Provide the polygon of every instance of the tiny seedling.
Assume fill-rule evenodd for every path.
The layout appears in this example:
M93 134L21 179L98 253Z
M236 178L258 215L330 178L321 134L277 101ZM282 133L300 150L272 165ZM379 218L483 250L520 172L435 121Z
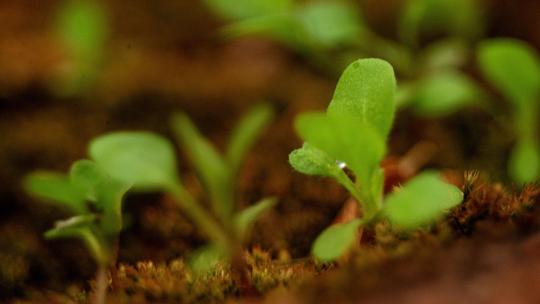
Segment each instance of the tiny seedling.
M478 58L481 70L489 82L497 88L510 103L513 109L517 141L509 161L509 173L514 180L520 183L534 182L540 175L540 147L538 127L538 118L540 114L540 57L534 49L525 43L514 39L492 39L482 43L478 50Z
M387 138L394 120L396 82L392 66L385 61L378 59L361 59L351 64L343 73L338 83L332 100L326 113L320 112L300 114L296 119L295 126L298 133L305 142L303 147L292 152L289 160L294 169L304 174L331 177L345 187L361 206L362 217L346 223L332 225L320 234L313 245L313 255L323 261L331 261L341 256L349 249L356 238L358 227L368 226L379 220L386 218L395 226L402 229L414 229L430 223L450 208L460 203L463 197L461 191L454 186L444 182L436 172L423 172L383 199L384 174L380 164L385 154ZM345 165L354 175L355 179L350 178L343 169Z
M88 249L98 266L95 302L99 304L105 303L105 297L107 285L106 270L116 261L117 239L122 227L122 198L131 185L111 177L90 160L80 160L73 164L68 176L52 172L35 172L26 177L24 184L26 191L40 198L59 204L72 212L73 216L65 220L58 221L53 228L44 233L47 239L68 238L78 238L82 240Z
M210 142L203 137L185 114L178 114L173 117L172 125L194 166L211 202L212 212L206 210L185 188L177 171L177 162L173 145L166 139L158 135L146 132L116 132L102 136L92 141L89 147L89 155L105 170L116 179L133 184L133 189L140 191L163 191L175 197L181 208L210 239L211 244L196 252L192 265L195 270L207 269L221 259L237 260L242 254L241 245L250 227L259 216L277 203L274 198L266 198L240 212L235 209L234 182L246 153L269 122L274 114L268 105L261 105L256 107L243 118L232 133L225 155L220 155Z

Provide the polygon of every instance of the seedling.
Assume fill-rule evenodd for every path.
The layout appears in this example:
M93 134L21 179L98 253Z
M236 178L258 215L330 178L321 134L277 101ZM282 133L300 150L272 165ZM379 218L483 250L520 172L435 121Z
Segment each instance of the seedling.
M122 198L129 188L131 184L112 178L93 162L89 160L79 160L72 165L69 176L52 172L37 172L29 175L25 181L25 189L30 193L40 198L59 204L73 213L73 217L57 222L54 227L45 233L46 239L69 238L77 238L83 241L97 264L98 268L96 278L97 286L94 302L100 304L105 302L107 283L107 268L114 264L116 260L117 239L122 227Z
M133 189L140 191L164 191L176 198L180 207L209 238L211 243L197 253L192 264L197 271L202 267L209 268L220 259L241 260L241 245L250 227L258 217L277 203L274 198L266 198L241 211L236 211L234 191L235 179L246 153L269 122L273 115L269 106L261 105L256 107L243 118L233 132L226 152L223 156L203 137L185 114L178 114L173 117L172 125L196 170L211 202L212 212L206 210L185 188L177 171L177 161L172 144L166 139L158 135L146 132L116 132L102 136L92 141L89 148L89 153L93 159L113 177L124 182L133 184Z
M321 233L312 246L313 254L322 261L331 261L341 256L349 249L356 238L357 231L360 226L368 226L383 219L388 219L395 227L410 230L428 224L440 216L448 209L460 203L463 196L460 190L454 186L443 182L436 172L423 172L392 193L383 201L384 174L380 165L386 150L386 141L394 119L396 82L392 66L385 61L378 59L361 59L351 64L343 73L338 83L332 100L326 113L318 112L301 114L296 120L295 125L297 132L305 142L303 147L292 152L289 160L294 169L304 174L331 177L345 187L356 200L361 208L362 216L350 222L334 224ZM344 165L354 174L355 179L350 178L343 170Z
M538 128L538 118L540 114L540 57L534 49L523 42L511 39L493 39L482 43L478 50L478 58L481 69L484 75L503 95L510 103L513 109L517 141L510 158L509 165L510 176L519 183L534 182L540 175L540 146Z

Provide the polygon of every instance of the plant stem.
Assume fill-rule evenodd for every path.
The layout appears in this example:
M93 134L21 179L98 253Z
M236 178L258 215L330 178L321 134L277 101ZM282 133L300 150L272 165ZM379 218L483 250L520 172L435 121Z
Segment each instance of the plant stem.
M92 303L95 304L105 304L106 302L107 284L108 286L107 279L107 266L103 264L99 264L98 269L96 275L96 287L93 300Z
M176 198L179 205L200 228L206 232L207 236L217 243L220 244L226 248L230 248L230 243L229 238L222 227L203 209L183 187L175 183L167 188L168 192Z

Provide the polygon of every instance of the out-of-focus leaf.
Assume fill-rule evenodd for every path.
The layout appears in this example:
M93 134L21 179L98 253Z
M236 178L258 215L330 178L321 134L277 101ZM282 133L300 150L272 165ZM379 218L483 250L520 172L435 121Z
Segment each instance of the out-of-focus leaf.
M89 148L89 154L94 161L110 176L126 184L132 184L135 190L148 191L161 190L179 182L179 178L176 171L177 164L173 146L168 140L156 134L145 132L114 132L99 137L91 141Z
M43 199L45 199L55 203L58 203L66 207L76 214L85 213L86 211L84 191L72 185L68 177L62 174L51 172L36 172L27 176L24 181L24 187L27 192Z
M540 98L540 59L534 49L522 41L511 39L492 39L481 44L478 50L478 59L482 70L486 78L499 89L511 101L517 104L537 103Z
M233 131L227 148L226 155L227 161L233 173L238 172L242 162L250 148L252 147L265 128L270 122L273 117L273 111L270 105L266 104L261 104L256 106L252 109L242 118Z
M238 20L255 17L285 13L291 9L293 4L293 0L215 0L204 0L207 6L222 17L233 21Z
M192 270L197 274L202 274L209 271L221 262L223 262L227 257L226 252L223 248L219 246L214 244L210 244L200 248L191 253L188 262Z
M418 227L429 223L435 220L442 215L449 209L461 203L463 199L463 193L456 187L441 180L439 174L435 172L425 172L408 181L402 188L395 191L386 198L384 208L384 213L389 219L391 223L402 229L414 229Z
M464 41L457 39L447 39L430 44L422 53L420 57L424 71L435 72L442 70L456 69L465 65L469 57L469 49Z
M412 106L417 113L424 116L437 117L448 115L464 107L476 104L481 104L484 100L484 92L478 87L474 81L464 74L456 71L447 71L433 74L422 80L417 86L415 96L413 97Z
M517 143L512 152L509 164L509 171L512 178L516 181L522 184L536 181L540 176L540 148L536 142L527 140L525 140Z
M393 121L395 109L395 102L396 80L392 66L386 61L378 59L360 59L349 65L343 73L338 83L332 100L327 111L329 116L341 115L345 114L355 118L362 123L370 125L378 131L382 139L385 140L391 128Z
M333 261L344 255L352 246L355 240L357 240L358 229L362 223L360 219L357 219L350 222L341 224L335 224L325 229L317 238L313 244L312 251L313 255L318 259L324 262Z
M246 235L249 229L258 218L277 204L277 198L264 198L253 205L243 210L236 215L235 222L237 230L242 239Z
M172 120L172 126L182 144L183 148L186 150L198 173L203 183L209 192L211 197L214 209L225 222L230 221L234 206L234 201L232 175L231 169L225 161L212 145L199 132L187 115L180 113L174 116Z

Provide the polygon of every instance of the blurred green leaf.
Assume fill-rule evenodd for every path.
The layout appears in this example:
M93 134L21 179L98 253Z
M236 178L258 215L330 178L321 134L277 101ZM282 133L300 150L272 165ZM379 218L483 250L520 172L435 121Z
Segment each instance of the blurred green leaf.
M187 115L179 113L172 118L172 125L181 143L194 165L204 185L209 192L211 197L214 209L223 221L230 222L232 214L234 210L233 175L227 163L215 149L199 132Z
M447 71L433 74L423 79L419 82L411 104L416 112L423 116L438 117L451 114L467 106L480 104L485 100L483 91L478 87L474 81L464 74L457 71Z
M233 173L237 173L240 168L241 164L250 148L252 147L258 138L273 118L273 111L270 105L266 104L261 104L256 106L244 115L233 131L226 152L226 159Z
M255 1L251 0L204 0L207 6L224 18L231 20L237 20L261 16L279 14L288 12L292 8L293 2L292 0L259 0Z
M85 213L87 209L86 209L84 192L72 185L68 177L62 174L51 172L34 172L25 177L24 183L24 187L27 192L40 198L48 200L66 207L75 213Z
M525 140L517 143L512 152L509 164L509 171L512 178L516 181L522 184L536 181L540 176L540 148L536 142L527 140Z
M323 113L306 113L298 116L296 120L295 126L298 133L303 140L326 153L333 158L343 162L352 170L363 185L370 185L373 172L377 169L385 153L385 143L377 132L354 117L345 114L341 115L335 115L331 117Z
M317 45L327 48L333 48L345 45L351 45L363 40L363 23L361 18L358 14L358 9L343 1L319 1L309 2L299 7L296 14L307 36L304 39L308 38Z
M277 198L264 198L251 206L241 211L237 214L235 218L235 222L238 233L242 239L246 235L250 228L257 219L266 212L272 208L277 204Z
M378 131L382 139L385 140L391 128L393 121L395 109L395 103L396 81L392 67L388 62L378 59L360 59L349 65L343 73L336 87L333 99L328 107L328 115L332 116L345 114L357 118L359 121L370 125Z
M203 247L196 249L194 252L190 253L188 260L190 267L195 274L202 274L207 272L211 270L227 258L226 251L223 247L214 244L210 244Z
M463 199L463 193L456 187L441 180L440 175L435 172L424 172L410 180L401 188L393 192L386 198L384 206L384 213L389 219L391 223L402 229L414 229L431 222L435 220L442 215L449 209L461 203Z
M420 58L423 70L429 72L434 72L451 69L456 69L465 65L470 55L469 47L467 45L464 41L460 39L451 38L435 42L426 47L426 49L421 53Z
M133 185L134 190L143 190L147 191L168 189L173 185L179 183L179 178L176 171L177 164L173 146L168 140L158 135L147 132L114 132L99 137L91 141L89 145L89 154L94 161L106 171L111 177L124 183Z
M524 42L512 39L494 39L483 42L478 49L478 58L480 66L486 78L501 91L508 99L516 104L536 103L540 98L540 60L535 50Z
M479 37L483 33L485 25L484 15L479 5L476 0L410 0L406 2L400 21L400 35L403 41L410 45L417 45L422 34L427 34L434 35L442 33L468 39L474 39Z
M352 246L358 235L358 229L362 223L361 219L357 219L350 222L342 224L334 224L325 229L317 238L313 244L312 252L315 257L321 261L326 262L335 260L345 254Z

